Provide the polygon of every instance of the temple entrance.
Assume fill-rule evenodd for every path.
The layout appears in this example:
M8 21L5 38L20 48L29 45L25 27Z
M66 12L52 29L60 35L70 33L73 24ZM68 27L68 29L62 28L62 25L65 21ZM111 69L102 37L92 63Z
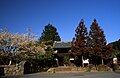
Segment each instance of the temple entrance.
M63 57L59 57L59 65L61 66L65 65L63 63Z
M54 52L55 50L54 57L56 60L56 63L58 60L58 65L60 66L64 66L66 63L67 58L69 58L69 53L71 46L71 42L58 42L60 41L56 42L58 41L54 42L53 46ZM58 59L56 59L56 58L57 58Z
M32 68L31 65L33 65L29 62L25 62L24 67L24 74L28 74L32 73L32 69L31 71Z
M5 75L4 72L4 67L0 67L0 76L4 76Z

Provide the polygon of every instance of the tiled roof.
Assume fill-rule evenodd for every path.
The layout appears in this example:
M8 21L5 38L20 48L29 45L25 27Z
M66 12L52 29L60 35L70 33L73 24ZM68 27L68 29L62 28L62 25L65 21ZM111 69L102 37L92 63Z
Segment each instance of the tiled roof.
M71 42L65 42L55 41L53 45L53 48L71 48Z

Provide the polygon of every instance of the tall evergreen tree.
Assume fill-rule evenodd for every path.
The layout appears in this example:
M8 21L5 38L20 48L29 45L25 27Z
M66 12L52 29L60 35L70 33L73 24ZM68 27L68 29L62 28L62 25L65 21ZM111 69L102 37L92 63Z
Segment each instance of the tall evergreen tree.
M43 31L39 40L40 41L46 42L47 41L51 41L53 43L55 41L61 41L61 39L57 31L57 30L53 25L49 24L47 25L46 25Z
M80 66L82 63L82 56L86 56L85 55L87 52L87 36L88 38L87 34L88 36L87 28L85 26L84 21L82 18L81 20L76 30L75 29L76 35L75 33L75 38L73 38L71 50L72 54L76 56L75 57L78 59L79 63L81 60L81 62Z
M106 46L106 41L105 37L104 32L100 27L97 22L95 18L94 21L91 26L90 29L89 35L90 41L89 42L90 46L89 44L90 48L90 53L93 57L95 65L97 62L97 57L102 57L103 52Z

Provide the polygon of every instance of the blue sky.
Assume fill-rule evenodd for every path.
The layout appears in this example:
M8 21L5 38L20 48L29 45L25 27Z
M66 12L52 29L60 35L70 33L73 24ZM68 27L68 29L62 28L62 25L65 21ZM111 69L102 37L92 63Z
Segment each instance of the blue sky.
M115 41L119 39L120 39L120 0L0 0L0 28L2 28L6 27L11 33L15 33L19 32L21 34L25 33L27 28L31 28L33 33L37 34L39 36L36 38L39 38L45 26L49 23L56 27L59 34L63 42L64 41L71 41L74 36L76 27L77 27L81 19L83 18L86 26L89 32L90 25L92 24L94 18L96 18L99 25L104 30L106 38L108 43L111 42Z

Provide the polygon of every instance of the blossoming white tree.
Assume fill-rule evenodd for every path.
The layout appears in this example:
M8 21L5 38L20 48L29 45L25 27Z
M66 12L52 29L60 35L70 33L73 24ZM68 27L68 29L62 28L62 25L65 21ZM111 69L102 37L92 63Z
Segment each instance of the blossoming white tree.
M16 62L27 59L28 58L32 56L33 59L34 57L34 56L39 54L42 55L40 54L45 54L45 52L44 48L39 45L35 42L35 35L30 35L30 32L26 33L27 34L22 34L22 35L17 33L13 34L9 33L7 30L1 29L0 30L0 56L2 60L4 58L2 57L7 57L9 60L9 66L12 62L13 59L15 62Z

